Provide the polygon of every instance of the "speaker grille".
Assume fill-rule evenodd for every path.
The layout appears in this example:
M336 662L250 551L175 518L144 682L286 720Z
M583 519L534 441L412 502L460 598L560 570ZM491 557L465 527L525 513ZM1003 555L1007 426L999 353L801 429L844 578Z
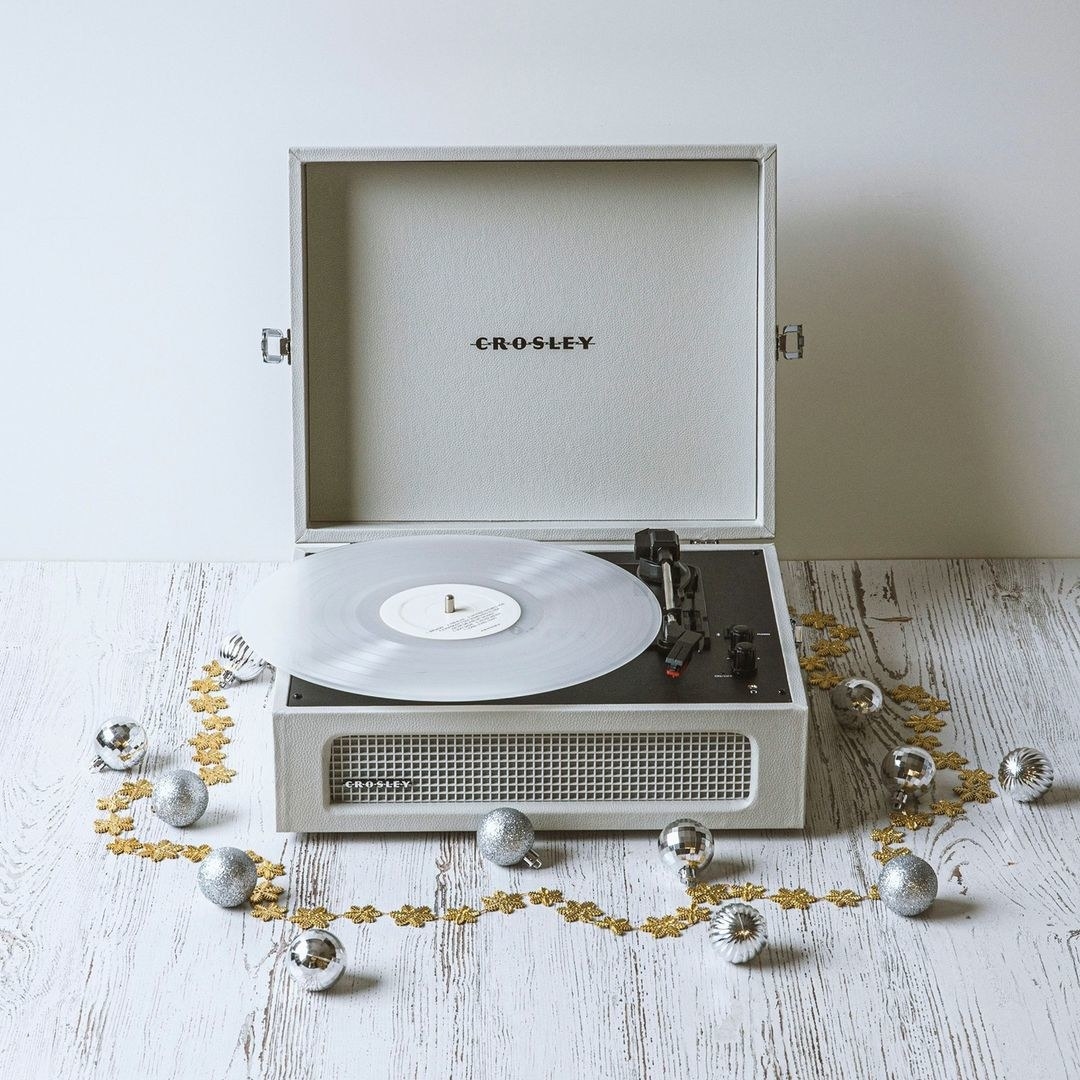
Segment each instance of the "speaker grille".
M750 739L735 732L643 733L610 733L351 736L336 737L331 744L329 779L331 803L355 804L420 803L430 802L649 801L739 800L750 796L752 755Z

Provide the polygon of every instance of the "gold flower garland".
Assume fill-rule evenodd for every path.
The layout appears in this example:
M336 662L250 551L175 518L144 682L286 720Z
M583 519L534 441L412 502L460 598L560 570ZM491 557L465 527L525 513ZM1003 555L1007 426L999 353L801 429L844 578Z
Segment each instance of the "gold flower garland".
M436 914L430 907L407 904L386 913L368 904L336 913L323 906L297 908L291 914L279 901L285 889L275 881L285 875L285 866L248 851L257 868L258 882L249 899L251 916L265 922L287 920L303 929L325 929L340 918L362 927L388 917L396 926L420 929L435 921L472 926L482 917L495 914L509 915L533 907L553 908L567 923L581 923L622 936L637 931L658 939L680 937L684 931L709 919L712 905L731 899L774 902L784 910L805 911L822 900L839 908L855 908L865 900L880 900L874 885L865 894L851 889L832 889L819 897L802 888L779 888L772 894L761 884L695 884L686 890L690 903L669 914L648 917L639 924L606 914L594 902L569 899L560 891L543 887L524 893L498 891L480 898L480 908L464 905ZM938 735L947 725L939 714L950 711L950 701L936 697L922 687L899 684L886 693L897 705L910 705L914 710L902 723L913 733L908 742L930 752L939 770L957 772L956 799L940 799L932 804L928 813L901 810L890 815L890 825L870 830L869 839L879 847L870 854L882 865L911 849L903 844L906 834L930 827L939 816L951 819L965 816L967 804L986 804L997 795L990 787L992 775L979 768L966 769L969 760L954 750L942 750ZM225 766L228 729L235 727L219 682L224 670L216 660L203 666L204 677L192 680L189 706L201 719L202 729L187 741L195 749L192 758L207 786L230 783L237 772ZM158 863L182 857L198 864L213 850L207 845L178 844L168 840L149 843L124 834L134 831L134 818L120 814L153 793L152 783L144 778L123 783L112 796L96 800L97 809L108 815L93 822L94 833L113 838L104 846L115 855L134 855ZM817 610L795 616L803 626L820 632L809 653L798 660L810 686L829 691L843 679L829 664L850 651L847 641L859 635L859 629L839 623L834 615Z

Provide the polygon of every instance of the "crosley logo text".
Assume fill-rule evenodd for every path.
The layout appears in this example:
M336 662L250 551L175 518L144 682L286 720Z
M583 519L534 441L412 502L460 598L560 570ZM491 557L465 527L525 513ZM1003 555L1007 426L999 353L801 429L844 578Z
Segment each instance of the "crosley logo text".
M561 337L549 336L536 336L529 338L518 336L510 338L496 336L477 338L471 345L478 350L523 350L527 348L557 350L589 349L593 342L593 337L579 336L565 336Z

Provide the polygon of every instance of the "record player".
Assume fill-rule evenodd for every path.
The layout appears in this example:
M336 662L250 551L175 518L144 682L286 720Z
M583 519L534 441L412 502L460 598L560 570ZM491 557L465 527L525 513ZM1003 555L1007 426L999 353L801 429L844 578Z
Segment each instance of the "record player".
M775 147L604 147L294 149L290 155L292 330L263 332L263 359L292 365L297 561L258 587L240 610L239 630L276 668L273 709L277 828L290 831L429 831L468 829L496 805L515 805L541 829L649 829L684 815L718 828L789 828L803 825L808 712L773 537L774 365L801 354L801 328L775 323Z

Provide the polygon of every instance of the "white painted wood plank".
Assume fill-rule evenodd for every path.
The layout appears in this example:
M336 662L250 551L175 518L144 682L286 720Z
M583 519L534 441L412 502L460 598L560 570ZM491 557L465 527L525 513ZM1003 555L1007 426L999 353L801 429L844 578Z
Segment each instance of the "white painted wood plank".
M1073 1015L1079 977L1080 760L1080 562L790 563L784 570L792 603L834 611L865 630L837 667L893 682L921 682L954 702L942 740L992 771L1004 749L1027 742L1047 748L1059 772L1055 790L1037 807L1002 800L913 836L911 846L938 867L942 896L929 919L901 921L878 905L847 912L822 903L803 914L765 905L773 943L760 962L740 970L713 961L702 927L675 941L614 937L542 910L484 916L477 927L334 924L351 953L350 973L330 995L305 996L286 979L279 957L290 928L213 908L198 895L193 865L112 857L92 833L93 800L120 782L86 772L91 731L110 712L144 716L155 740L147 776L189 763L185 740L196 730L184 687L229 625L232 606L269 566L0 565L0 679L10 741L0 767L0 1039L2 1076L426 1077L669 1076L925 1077L1064 1076L1080 1071L1080 1036ZM684 898L656 862L652 835L541 836L545 871L503 870L482 863L469 836L291 838L273 833L267 680L230 690L232 785L213 788L210 812L183 840L250 846L287 864L290 906L321 902L339 912L351 903L477 905L484 892L549 886L635 920L673 910ZM713 879L826 889L867 886L878 872L865 831L884 816L875 770L884 750L903 738L897 706L858 736L835 727L824 694L814 690L806 832L722 834ZM139 803L136 835L152 840L168 835Z

